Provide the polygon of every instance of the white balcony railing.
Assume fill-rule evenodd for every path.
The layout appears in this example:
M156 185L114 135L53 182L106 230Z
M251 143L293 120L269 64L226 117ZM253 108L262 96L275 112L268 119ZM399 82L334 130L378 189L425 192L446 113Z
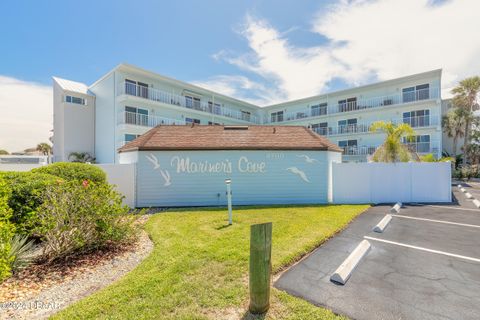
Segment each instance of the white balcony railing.
M376 151L377 147L373 146L351 146L349 147L344 147L343 150L343 155L360 156L364 155L365 156L372 155Z
M212 114L258 124L260 123L259 117L224 106L210 101L173 94L156 89L127 82L123 82L118 89L119 95L124 94L139 97L150 100L195 110L206 112Z
M433 141L431 142L407 143L406 144L409 149L413 152L420 154L427 154L431 153L437 155L439 151L438 142ZM343 155L348 156L369 156L374 154L378 146L351 146L343 148Z
M158 125L184 125L186 124L184 120L178 120L161 117L150 115L141 114L134 112L123 111L118 114L118 119L117 123L122 124L142 126L149 127L154 127Z
M270 118L267 122L280 122L296 120L301 120L306 118L315 117L328 114L332 114L355 111L374 108L383 107L431 99L435 99L440 97L438 88L427 88L414 91L385 96L381 96L342 103L329 104L328 107L324 107L284 113L281 117Z
M350 134L359 133L365 133L370 132L371 125L375 122L373 121L366 124L353 124L334 127L320 127L312 128L313 131L321 135L327 136L332 135ZM416 128L435 126L439 124L439 120L437 115L420 116L388 120L395 124L407 123L415 129Z

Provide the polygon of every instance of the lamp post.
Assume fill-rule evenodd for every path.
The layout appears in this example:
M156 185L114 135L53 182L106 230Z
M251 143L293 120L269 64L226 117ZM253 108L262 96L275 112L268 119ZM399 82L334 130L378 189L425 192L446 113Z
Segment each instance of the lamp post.
M227 197L228 207L229 221L229 225L232 225L232 208L231 189L231 179L229 178L224 180L227 188Z

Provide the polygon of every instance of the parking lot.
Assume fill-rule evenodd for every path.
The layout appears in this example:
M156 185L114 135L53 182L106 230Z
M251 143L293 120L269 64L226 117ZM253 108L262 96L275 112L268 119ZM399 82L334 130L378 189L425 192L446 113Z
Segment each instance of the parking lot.
M480 314L480 212L455 186L454 195L458 202L446 205L405 205L393 218L383 233L372 232L372 228L390 211L390 206L377 206L373 207L353 221L349 227L281 275L275 283L276 287L321 306L327 307L337 313L356 319L478 319ZM334 284L330 280L330 276L364 238L370 242L371 248L359 263L345 285ZM479 188L473 191L480 195Z

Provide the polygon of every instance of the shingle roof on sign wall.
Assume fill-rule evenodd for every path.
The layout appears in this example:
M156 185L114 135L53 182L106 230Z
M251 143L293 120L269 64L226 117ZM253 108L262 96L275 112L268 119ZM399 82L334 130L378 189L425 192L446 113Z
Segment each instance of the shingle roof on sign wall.
M128 143L119 149L119 152L123 152L141 150L324 150L340 152L343 150L324 137L303 126L234 126L208 125L159 125L136 139Z

